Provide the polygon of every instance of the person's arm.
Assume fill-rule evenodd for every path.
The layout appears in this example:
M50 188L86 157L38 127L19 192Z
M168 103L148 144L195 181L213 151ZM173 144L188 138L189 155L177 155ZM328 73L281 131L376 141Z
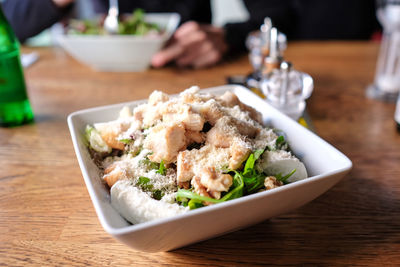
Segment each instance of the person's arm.
M11 25L16 35L21 42L23 42L28 38L34 36L58 21L64 16L69 9L70 5L74 0L4 0L2 4L3 11Z
M274 25L278 27L283 32L289 29L292 17L292 9L290 5L291 0L243 0L251 16L248 21L241 23L231 23L226 25L222 28L213 26L208 24L202 24L192 21L183 24L175 33L172 40L169 45L155 55L152 59L152 65L155 67L161 67L174 60L178 66L200 68L213 65L221 61L226 54L231 55L245 50L245 40L249 32L258 29L266 16L270 17Z
M209 24L200 24L194 21L190 21L185 23L178 28L167 46L162 50L153 56L152 61L153 67L161 67L170 62L173 61L180 67L185 67L204 68L215 64L220 61L227 50L227 46L225 42L224 31L221 27L215 27Z
M289 0L243 0L244 3L250 15L248 21L239 23L229 23L224 26L226 42L229 44L229 53L235 53L245 50L245 40L250 31L258 30L263 22L265 17L270 17L274 26L278 28L282 33L288 34L291 28L290 26L293 18L293 11Z

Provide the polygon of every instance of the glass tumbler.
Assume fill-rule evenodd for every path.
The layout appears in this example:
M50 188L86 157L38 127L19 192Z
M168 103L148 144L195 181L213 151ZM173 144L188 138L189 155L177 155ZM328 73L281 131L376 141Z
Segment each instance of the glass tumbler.
M381 0L377 2L377 17L383 28L383 36L377 63L376 72L374 82L374 84L369 86L367 90L367 97L389 101L395 101L400 90L400 0Z

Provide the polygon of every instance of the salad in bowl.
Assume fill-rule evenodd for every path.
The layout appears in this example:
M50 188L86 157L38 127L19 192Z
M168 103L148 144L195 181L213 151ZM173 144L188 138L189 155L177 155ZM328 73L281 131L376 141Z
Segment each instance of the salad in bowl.
M125 17L121 17L118 34L111 35L106 33L103 27L104 18L100 18L93 20L72 20L69 25L65 33L61 35L58 41L63 48L77 60L89 66L98 71L117 72L133 72L146 70L150 65L152 56L161 49L170 38L178 26L180 21L180 15L177 13L144 13L143 10L135 10L133 14Z
M307 171L304 164L293 154L281 131L263 125L261 114L253 108L241 102L233 92L228 91L218 96L207 93L200 93L198 87L191 87L174 98L160 91L155 91L150 95L148 102L131 109L127 107L122 108L118 117L111 121L101 122L86 126L85 135L89 153L101 172L101 179L110 188L111 204L124 218L133 224L141 223L185 213L191 210L214 205L244 196L284 186L289 183L307 178Z

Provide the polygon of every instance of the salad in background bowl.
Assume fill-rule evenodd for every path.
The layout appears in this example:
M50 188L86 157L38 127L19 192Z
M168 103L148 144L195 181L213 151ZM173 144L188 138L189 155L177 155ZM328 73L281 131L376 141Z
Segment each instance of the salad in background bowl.
M161 28L158 24L146 21L145 16L146 15L143 9L135 9L133 13L128 15L127 14L120 16L119 20L118 29L117 35L127 35L144 36L149 37L151 36L156 37L162 34L165 29ZM86 19L82 20L74 19L70 20L67 29L67 33L71 35L110 35L104 28L104 23L105 17L104 15L95 19Z
M101 71L123 71L127 72L132 71L142 71L147 69L150 65L151 59L154 54L159 51L175 31L179 24L180 20L180 15L176 13L145 13L141 10L135 10L132 15L121 17L118 35L109 35L104 32L101 18L94 20L72 20L65 34L59 36L59 43L70 55L80 62L91 67L96 70Z

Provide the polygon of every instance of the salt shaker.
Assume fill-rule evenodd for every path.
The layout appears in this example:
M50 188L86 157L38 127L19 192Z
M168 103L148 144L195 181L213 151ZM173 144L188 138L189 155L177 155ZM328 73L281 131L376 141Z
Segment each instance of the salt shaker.
M284 61L280 64L280 68L274 70L261 80L261 89L264 95L266 95L266 101L270 104L284 113L296 121L302 116L306 106L305 100L310 97L313 90L313 80L310 75L293 69L292 64L289 62Z

